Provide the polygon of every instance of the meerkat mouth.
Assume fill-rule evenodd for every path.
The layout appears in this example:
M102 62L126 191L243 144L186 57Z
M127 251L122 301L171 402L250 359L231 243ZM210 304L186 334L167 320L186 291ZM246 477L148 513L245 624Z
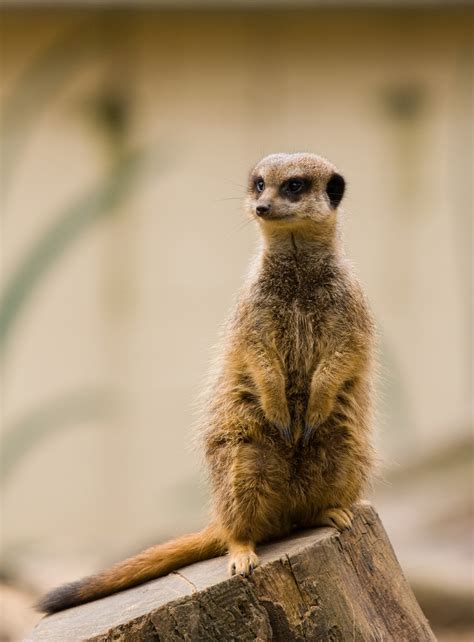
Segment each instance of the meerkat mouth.
M277 215L270 213L266 214L260 215L257 218L265 221L278 221L294 219L295 217L292 215Z

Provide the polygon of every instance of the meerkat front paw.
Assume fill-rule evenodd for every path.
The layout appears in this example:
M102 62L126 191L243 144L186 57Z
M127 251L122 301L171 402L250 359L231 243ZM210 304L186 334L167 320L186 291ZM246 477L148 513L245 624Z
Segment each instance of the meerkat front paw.
M349 509L339 508L329 508L321 511L316 518L315 525L322 526L329 526L341 531L350 527L353 519L353 513Z
M243 551L241 552L233 553L230 557L228 567L229 575L240 575L244 577L252 575L255 568L258 566L259 562L258 556L252 551Z
M322 396L315 399L310 398L305 419L305 426L303 432L303 443L306 445L317 430L327 419L332 412L334 404L333 400L328 397Z
M286 400L286 399L278 404L273 403L263 406L263 411L267 420L276 427L282 436L287 442L291 443L292 439L291 418Z

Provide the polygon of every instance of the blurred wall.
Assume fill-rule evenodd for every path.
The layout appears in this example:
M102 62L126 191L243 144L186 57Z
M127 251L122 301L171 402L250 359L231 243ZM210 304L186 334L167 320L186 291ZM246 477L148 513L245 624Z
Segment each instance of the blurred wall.
M321 11L215 13L91 12L3 12L1 29L2 183L2 255L5 305L2 363L2 421L5 457L3 546L10 560L26 554L109 555L201 524L205 518L205 489L200 485L200 459L191 446L194 406L220 326L228 312L255 248L256 232L240 211L247 170L258 158L272 151L315 151L332 159L349 180L344 212L347 247L371 299L380 329L381 376L378 439L387 467L430 450L468 431L470 418L470 179L472 167L471 89L472 57L468 19L462 10Z

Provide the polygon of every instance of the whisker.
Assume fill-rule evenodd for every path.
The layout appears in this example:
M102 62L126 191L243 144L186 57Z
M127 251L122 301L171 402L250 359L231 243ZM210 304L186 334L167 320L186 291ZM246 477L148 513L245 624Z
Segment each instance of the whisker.
M233 184L244 189L245 190L247 190L247 185L244 185L237 182L233 180L229 179L224 179L225 181Z
M252 223L252 219L244 219L246 220L240 222L233 228L232 233L236 233L242 231L248 224Z

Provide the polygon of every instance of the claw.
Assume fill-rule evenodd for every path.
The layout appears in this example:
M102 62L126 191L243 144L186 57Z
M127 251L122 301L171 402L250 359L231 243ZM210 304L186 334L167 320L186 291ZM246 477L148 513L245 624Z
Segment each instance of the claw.
M235 553L235 559L229 563L229 575L238 575L245 578L253 574L254 570L258 564L258 558L252 550Z
M280 433L287 442L291 444L293 436L292 432L291 425L285 426L281 424L275 424Z
M340 508L329 508L321 512L316 521L316 525L330 526L340 531L350 527L353 519L353 514L351 510Z
M283 434L285 439L290 443L292 442L292 431L290 426L283 428Z
M303 446L307 446L310 440L317 428L317 426L312 425L308 423L305 423L305 427L303 431Z

